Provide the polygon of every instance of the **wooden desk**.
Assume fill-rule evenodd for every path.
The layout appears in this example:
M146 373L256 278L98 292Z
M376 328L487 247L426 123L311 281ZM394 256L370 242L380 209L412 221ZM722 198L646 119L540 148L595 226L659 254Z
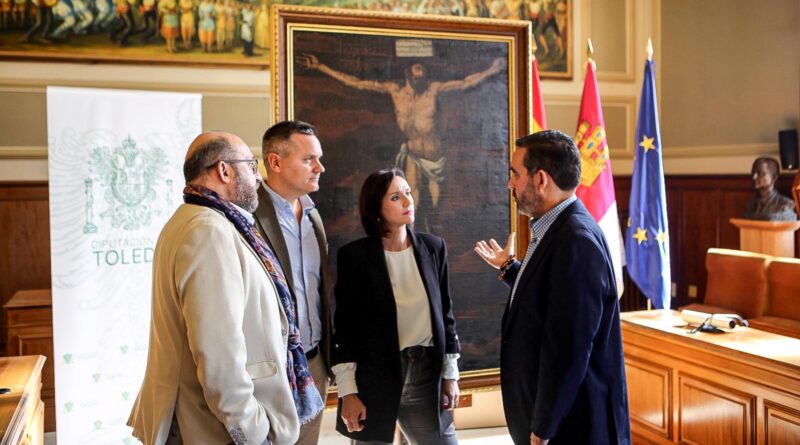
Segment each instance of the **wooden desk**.
M726 334L689 334L675 311L660 310L622 313L621 317L632 429L634 443L661 444L677 443L710 444L800 444L800 340L749 328L737 328Z
M55 431L56 423L53 345L52 310L51 302L52 298L51 289L37 289L33 290L21 290L15 293L9 301L3 306L6 312L7 320L7 356L42 355L47 358L43 372L43 379L42 398L45 403L45 431Z
M42 401L40 392L42 379L42 371L45 361L45 357L39 356L9 357L0 358L0 387L12 389L9 393L0 395L0 433L2 437L0 445L15 445L19 444L34 445L42 445L44 438L44 405Z

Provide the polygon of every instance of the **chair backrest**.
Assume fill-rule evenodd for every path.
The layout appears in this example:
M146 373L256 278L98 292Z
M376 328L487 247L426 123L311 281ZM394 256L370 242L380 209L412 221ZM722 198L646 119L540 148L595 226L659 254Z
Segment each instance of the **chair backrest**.
M800 321L800 259L791 258L775 257L770 263L767 269L767 276L769 288L769 297L767 315L792 319Z
M706 262L706 267L708 275L704 304L724 307L730 309L746 318L754 318L762 316L767 292L766 266L773 256L757 253L727 249L712 248L707 251Z

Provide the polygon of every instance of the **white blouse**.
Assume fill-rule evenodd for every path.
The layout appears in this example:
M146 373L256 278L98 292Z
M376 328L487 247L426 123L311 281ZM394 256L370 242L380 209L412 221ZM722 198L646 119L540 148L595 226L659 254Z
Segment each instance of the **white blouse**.
M433 340L429 302L427 295L414 255L413 246L398 252L384 251L397 311L397 326L400 350L415 346L433 346Z

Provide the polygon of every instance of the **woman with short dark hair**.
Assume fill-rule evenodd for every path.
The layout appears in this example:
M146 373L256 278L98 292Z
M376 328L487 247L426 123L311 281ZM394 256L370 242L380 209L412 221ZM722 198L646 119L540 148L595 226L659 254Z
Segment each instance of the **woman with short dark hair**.
M412 444L457 444L452 413L458 402L457 365L459 346L449 291L446 245L440 237L413 231L414 203L410 188L401 169L379 170L367 178L360 193L359 208L362 225L368 236L345 245L339 250L337 260L336 308L334 318L336 347L333 371L336 375L339 395L337 430L357 443L392 443L396 421Z

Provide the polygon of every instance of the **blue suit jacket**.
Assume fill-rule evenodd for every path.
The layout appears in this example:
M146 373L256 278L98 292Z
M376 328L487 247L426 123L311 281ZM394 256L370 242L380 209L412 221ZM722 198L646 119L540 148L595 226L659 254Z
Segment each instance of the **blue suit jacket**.
M550 444L630 444L630 429L617 293L608 246L598 225L579 200L565 208L544 236L522 274L511 305L507 307L503 317L501 353L501 385L507 422L515 444L529 444L531 431L541 438L551 439ZM517 262L505 276L506 283L512 287L521 267Z

